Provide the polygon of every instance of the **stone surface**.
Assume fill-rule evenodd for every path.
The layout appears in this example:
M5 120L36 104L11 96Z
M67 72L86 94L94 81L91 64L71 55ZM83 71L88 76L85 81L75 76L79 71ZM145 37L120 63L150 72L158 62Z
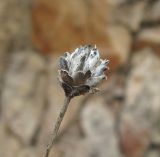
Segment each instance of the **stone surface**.
M160 1L158 0L154 0L156 1L151 1L151 3L149 3L146 9L145 14L144 21L147 22L151 22L149 23L154 22L158 22L160 19L160 9L159 11L160 5Z
M158 26L154 26L156 27L145 28L141 30L137 37L135 41L134 46L135 51L141 50L146 47L149 47L153 49L155 53L156 53L160 55L160 27Z
M54 0L36 0L34 5L32 14L33 28L33 41L39 50L46 53L55 52L63 52L67 50L70 50L82 44L91 43L99 45L106 44L107 42L106 36L104 32L106 28L105 23L105 19L104 14L107 15L107 4L106 0L102 0L100 4L98 1L80 1L76 0L74 1L70 0L70 1L66 0L62 1Z
M157 150L152 150L148 151L148 152L146 156L147 157L159 157L160 156L160 152Z
M34 148L24 148L26 149L21 149L18 154L17 157L38 157L38 153L36 152Z
M139 40L153 43L160 44L160 35L159 37L160 33L160 28L158 25L157 27L153 27L144 29L139 33L138 38Z
M7 1L2 0L0 3L0 28L1 26L0 33L0 40L3 41L3 47L7 46L6 47L8 51L8 47L9 48L17 47L16 48L28 47L29 45L29 33L31 29L30 24L29 12L30 10L30 0L29 1L21 0L23 1L18 0L14 0L10 1L11 0L5 0ZM3 49L0 49L0 52L3 52ZM23 17L22 15L23 13ZM1 36L2 35L4 36Z
M99 1L95 0L93 1L89 0L85 1L71 1L64 0L63 2L56 0L39 0L34 3L32 15L33 29L33 35L32 33L33 42L40 51L46 54L53 53L61 53L67 51L71 51L76 47L80 45L89 44L96 44L99 49L104 56L114 61L110 65L112 69L124 63L129 55L131 43L131 36L128 30L124 27L112 22L112 13L116 6L121 4L124 1L118 1L102 0L100 4ZM139 18L139 14L137 14Z
M17 141L15 136L10 134L9 131L8 133L5 127L5 125L2 121L1 119L0 124L0 146L1 144L0 151L0 156L7 157L13 157L13 153L16 156L20 150L21 148L21 144Z
M113 11L112 15L111 16L112 22L122 24L126 26L130 30L134 32L137 32L140 28L141 23L143 19L144 14L146 6L146 1L127 1L123 3L122 4L117 6Z
M91 101L87 103L82 112L81 117L82 128L87 140L91 142L92 148L92 153L91 157L93 155L101 157L109 156L112 157L119 157L122 155L121 154L118 148L118 141L117 134L115 130L115 120L113 116L111 111L104 106L104 104L103 99L99 99L92 98L92 100Z
M10 53L16 49L20 49L27 47L31 47L29 37L29 32L31 31L29 14L30 6L30 0L27 1L23 0L1 0L0 3L0 93L3 86L4 74L6 69L7 69L10 58Z
M30 143L37 127L40 122L40 120L44 104L45 97L44 99L44 97L46 80L45 71L45 63L43 59L38 55L33 52L28 50L29 51L21 52L17 52L12 58L10 65L6 74L6 78L4 84L2 95L2 109L4 118L7 125L10 130L20 138L23 143Z
M128 156L138 157L143 156L147 148L149 143L156 143L156 144L160 142L159 125L156 124L160 121L159 117L160 107L159 86L160 86L159 82L160 76L160 58L153 53L151 49L145 49L140 52L135 54L132 60L132 69L128 78L128 81L126 89L126 105L121 115L121 128L120 126L121 134L121 138L122 146L124 153Z
M113 56L117 56L118 60L119 59L116 64L111 63L110 66L112 67L110 67L111 69L115 68L114 66L122 65L126 63L128 59L130 52L131 47L131 43L132 41L130 32L126 29L125 28L125 27L114 25L109 25L106 30L108 35L108 40L110 44L108 47L108 51L111 53L107 56L107 53L105 56L106 58L110 58L111 56L111 61Z

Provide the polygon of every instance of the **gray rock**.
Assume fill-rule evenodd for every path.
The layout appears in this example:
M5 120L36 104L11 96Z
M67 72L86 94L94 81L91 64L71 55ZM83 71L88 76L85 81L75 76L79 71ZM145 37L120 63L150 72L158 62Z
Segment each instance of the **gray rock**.
M22 148L19 152L17 156L18 157L38 157L38 155L34 148L33 146L33 148L31 147L27 148L22 149L24 148Z
M29 36L31 28L30 21L30 12L29 14L30 8L30 0L28 1L21 0L23 1L18 0L14 0L10 1L11 0L5 0L7 1L2 0L0 3L0 28L1 26L0 33L1 31L5 33L5 36L9 37L8 43L7 41L6 43L7 45L12 44L9 42L12 42L16 48L19 47L29 46L28 44L29 40Z
M12 52L18 49L24 49L30 47L31 47L30 32L31 32L30 15L30 0L27 1L23 0L1 0L0 3L0 94L3 87L4 75L4 74L8 66L10 58L11 52Z
M118 140L117 135L115 129L115 121L113 116L109 109L105 108L104 103L99 99L94 99L89 102L86 105L83 110L81 117L82 123L82 127L87 140L90 141L91 149L91 155L89 156L95 156L104 157L108 156L113 157L117 157L121 156L121 154L118 145Z
M45 73L45 63L43 59L39 56L31 51L26 51L24 52L14 53L11 60L10 65L6 74L5 79L4 85L2 93L2 108L3 116L8 127L12 132L22 140L21 142L25 143L29 143L30 142L41 119L41 115L43 111L45 97L45 93L46 77L44 71Z
M149 150L147 153L146 157L159 157L160 156L160 152L157 150Z
M3 157L10 157L17 156L17 155L21 148L21 144L17 141L15 136L12 135L8 132L7 131L5 128L5 124L1 121L0 122L0 156Z
M149 3L145 11L144 21L147 22L158 22L160 19L160 9L159 11L160 5L160 1L158 0L153 1L150 5Z
M140 25L143 19L144 15L145 8L147 3L145 2L147 1L133 1L133 3L131 3L125 2L120 5L117 6L113 11L113 15L111 17L112 21L117 23L122 24L126 26L131 30L133 31L137 31L140 27Z
M131 155L135 157L143 156L150 142L156 143L160 143L160 128L158 124L160 120L160 115L159 117L160 109L160 99L159 95L160 91L160 58L153 53L151 49L145 49L142 51L137 53L133 56L132 63L132 69L129 75L127 84L126 89L126 105L121 115L121 131L122 143L123 151L128 155L133 154Z

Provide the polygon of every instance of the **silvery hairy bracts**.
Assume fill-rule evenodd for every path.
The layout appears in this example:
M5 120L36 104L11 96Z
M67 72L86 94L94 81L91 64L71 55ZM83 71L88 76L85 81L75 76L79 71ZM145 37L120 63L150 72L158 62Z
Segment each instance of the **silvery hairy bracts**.
M100 57L99 52L97 48L90 45L86 45L76 49L73 53L69 53L67 52L63 55L65 56L60 57L59 64L59 78L61 85L63 88L66 96L72 97L81 95L86 93L90 91L94 91L96 86L104 79L106 79L106 75L104 73L108 68L108 66L109 60L104 60L100 59Z

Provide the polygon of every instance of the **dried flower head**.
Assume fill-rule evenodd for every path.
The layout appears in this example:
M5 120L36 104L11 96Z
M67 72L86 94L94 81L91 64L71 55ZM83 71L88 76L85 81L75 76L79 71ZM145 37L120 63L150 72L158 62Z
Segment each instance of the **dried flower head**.
M63 55L65 56L60 57L59 66L60 67L59 74L59 78L61 85L63 88L66 96L68 97L72 97L81 95L86 93L90 91L94 91L96 86L104 79L106 79L106 77L104 73L108 68L108 66L109 60L104 60L100 59L99 52L97 48L90 45L85 45L87 46L82 46L78 48L72 53L71 54L67 52Z

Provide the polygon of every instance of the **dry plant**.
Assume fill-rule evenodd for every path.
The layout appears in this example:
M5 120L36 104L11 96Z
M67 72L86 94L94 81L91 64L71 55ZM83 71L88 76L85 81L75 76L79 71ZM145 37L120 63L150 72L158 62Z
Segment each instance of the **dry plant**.
M67 52L63 55L65 56L60 57L59 64L59 80L62 87L65 93L65 100L58 117L54 128L51 137L49 144L48 144L45 152L44 157L48 157L51 149L55 142L59 128L64 116L70 102L70 101L73 97L83 95L87 93L94 93L99 90L95 87L103 80L106 79L106 75L104 73L108 68L108 66L109 60L104 60L100 59L100 57L99 52L97 48L90 45L85 45L87 46L82 46L78 48L72 53L71 54Z

